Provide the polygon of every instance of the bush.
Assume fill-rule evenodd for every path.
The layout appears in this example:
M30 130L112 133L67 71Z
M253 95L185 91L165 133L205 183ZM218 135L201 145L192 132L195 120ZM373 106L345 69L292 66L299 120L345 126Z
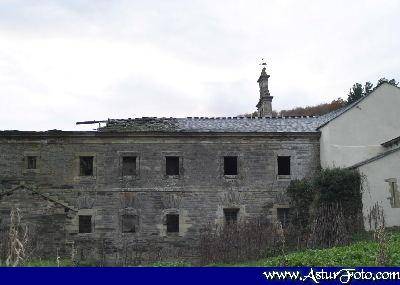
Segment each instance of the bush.
M315 247L326 247L338 245L344 245L349 243L353 234L363 229L362 208L362 193L361 182L362 178L358 171L346 169L336 168L321 170L312 180L308 179L293 181L290 185L287 190L288 195L291 199L291 207L292 211L291 220L291 227L297 228L298 237L302 241L297 243L300 244Z
M199 248L200 260L201 264L220 263L233 263L246 260L253 260L268 256L276 255L281 252L284 243L280 229L274 224L267 222L269 221L251 220L248 221L216 226L209 225L203 229Z
M310 205L313 203L315 194L312 185L312 181L306 179L301 180L293 180L287 189L287 193L291 200L291 213L290 217L292 232L298 232L301 237L308 232L311 218L310 213Z
M358 171L346 169L335 168L333 169L327 169L321 170L319 174L315 177L314 182L315 194L316 194L314 203L318 205L331 204L340 204L347 216L357 216L362 210L361 176Z

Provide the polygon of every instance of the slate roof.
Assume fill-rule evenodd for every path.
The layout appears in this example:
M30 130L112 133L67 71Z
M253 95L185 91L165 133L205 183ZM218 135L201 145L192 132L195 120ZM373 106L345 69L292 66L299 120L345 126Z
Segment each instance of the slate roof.
M321 123L318 127L318 129L324 126L333 120L352 108L369 95L369 94L365 96L356 101L337 110L331 112L324 115L320 116Z
M383 83L373 89L370 93L349 105L321 116L305 117L239 117L211 117L165 118L148 117L128 119L110 119L106 121L106 126L99 128L98 131L131 132L215 132L217 133L224 132L259 132L284 133L319 132L319 129L344 113L351 109L371 94L382 85L387 83Z
M214 132L218 133L223 132L287 132L291 133L302 132L318 132L317 127L324 122L328 117L321 116L321 117L234 117L212 117L214 118L202 117L174 118L158 118L150 117L127 119L109 119L104 127L97 129L100 131L111 131L122 132L126 131L135 132L149 132L153 131L164 132Z
M77 124L84 123L106 123L105 127L99 127L97 131L104 132L194 132L227 133L231 132L256 133L285 133L320 132L320 128L349 110L366 98L382 85L388 83L384 83L375 87L370 93L349 105L321 116L317 116L307 117L303 116L295 117L292 116L288 117L211 117L163 118L150 117L122 119L109 119L106 121L96 121L80 122Z

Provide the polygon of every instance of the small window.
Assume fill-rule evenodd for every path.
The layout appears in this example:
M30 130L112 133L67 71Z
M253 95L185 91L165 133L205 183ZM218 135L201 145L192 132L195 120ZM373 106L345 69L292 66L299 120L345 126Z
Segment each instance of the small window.
M36 169L37 167L37 157L35 156L28 156L27 159L27 169Z
M137 215L133 215L125 214L126 215L122 215L122 232L125 233L133 233L137 232L138 228L138 217Z
M166 175L174 175L172 176L178 175L180 174L179 169L179 157L173 156L167 156L166 159Z
M125 176L132 176L136 175L136 163L137 159L136 156L124 156L126 157L122 157L122 175Z
M289 219L290 209L288 208L277 208L277 217L278 221L282 224L283 227L286 227L289 223Z
M238 215L239 209L235 208L230 208L232 209L226 209L222 210L224 211L225 222L228 224L233 224L237 223L238 217Z
M394 201L395 202L397 198L396 195L397 197L396 189L397 187L396 182L390 182L389 185L390 185L391 199L393 202L393 204L395 204Z
M390 197L387 198L390 200L391 208L399 208L400 206L400 202L397 181L395 178L385 180L388 182L389 186Z
M290 156L278 156L278 175L290 175L291 171L290 166Z
M80 176L93 176L93 156L81 156L80 159Z
M175 233L179 232L179 215L177 214L167 214L166 217L167 232L170 233Z
M224 159L224 175L237 175L238 173L238 169L237 156L225 156Z
M92 231L92 216L88 215L80 215L79 218L79 233L91 233Z

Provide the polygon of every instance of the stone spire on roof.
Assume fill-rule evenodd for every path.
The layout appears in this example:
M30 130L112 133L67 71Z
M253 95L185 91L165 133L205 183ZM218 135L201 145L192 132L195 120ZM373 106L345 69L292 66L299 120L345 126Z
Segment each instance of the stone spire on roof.
M264 117L267 116L272 116L272 102L273 96L270 96L270 93L268 87L268 80L270 76L266 72L266 64L264 61L261 65L263 66L260 76L257 82L259 83L260 97L258 104L256 106L258 110L258 116Z

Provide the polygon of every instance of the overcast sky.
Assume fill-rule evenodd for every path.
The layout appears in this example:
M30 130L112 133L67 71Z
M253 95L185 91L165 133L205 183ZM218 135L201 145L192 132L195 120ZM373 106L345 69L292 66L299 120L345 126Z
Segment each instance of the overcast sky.
M166 117L207 116L232 116L254 111L259 96L257 81L260 71L259 63L262 56L267 59L273 108L278 110L327 102L339 97L345 98L348 90L354 82L376 81L381 77L400 79L400 1L371 0L353 1L285 1L281 0L243 1L172 1L168 0L114 1L87 0L65 1L0 1L0 129L40 130L57 129L69 130L90 129L95 126L76 127L75 121L150 116Z

